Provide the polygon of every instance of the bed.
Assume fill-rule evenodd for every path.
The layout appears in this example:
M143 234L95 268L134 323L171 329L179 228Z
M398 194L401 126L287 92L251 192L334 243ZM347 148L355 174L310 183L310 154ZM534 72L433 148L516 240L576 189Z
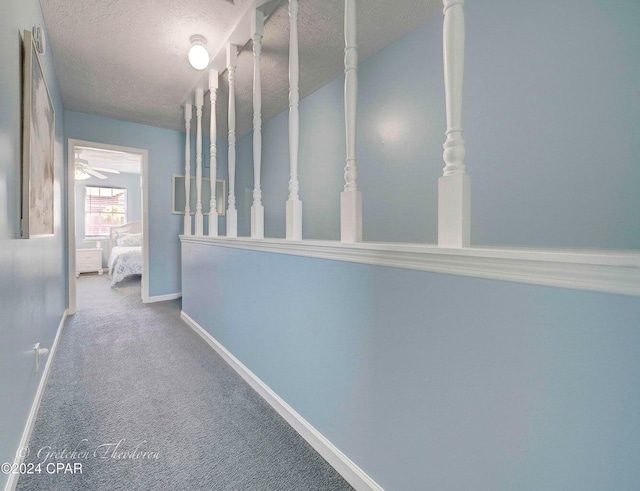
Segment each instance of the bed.
M109 270L109 276L111 279L111 287L113 287L125 278L136 275L142 275L142 246L141 221L133 221L123 225L111 227L109 241L110 251L107 265Z

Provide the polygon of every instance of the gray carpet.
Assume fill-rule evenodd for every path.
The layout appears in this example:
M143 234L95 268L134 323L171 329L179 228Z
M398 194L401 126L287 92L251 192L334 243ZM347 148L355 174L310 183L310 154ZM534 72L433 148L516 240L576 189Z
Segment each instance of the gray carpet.
M180 300L145 305L140 302L140 279L128 279L112 290L107 276L81 276L78 281L78 313L66 322L29 445L29 454L25 462L33 465L34 474L20 476L17 490L302 490L347 490L352 488L196 334L180 321ZM72 473L74 463L82 463L82 473ZM40 474L34 465L40 462Z

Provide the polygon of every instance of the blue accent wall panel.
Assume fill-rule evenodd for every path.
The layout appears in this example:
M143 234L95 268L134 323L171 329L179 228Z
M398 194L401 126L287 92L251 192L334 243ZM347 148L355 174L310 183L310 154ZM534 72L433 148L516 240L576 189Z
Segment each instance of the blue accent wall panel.
M228 175L228 141L220 139L216 141L217 168L216 169L216 180L225 180L225 211L228 207L228 194L229 190ZM209 130L203 129L203 144L202 148L203 176L209 178L211 174L210 145ZM226 216L218 216L218 232L220 236L226 235ZM193 161L191 167L191 176L195 177L195 163L196 147L195 137L192 136L191 155ZM204 234L208 235L209 231L208 224L208 217L204 216ZM180 174L184 176L184 156ZM208 209L208 203L204 205L204 210ZM183 230L181 225L180 234ZM186 136L182 134L183 140ZM219 201L220 196L216 196Z
M385 489L413 491L419 489L526 490L610 489L635 491L640 484L637 457L640 453L640 357L640 301L631 297L479 279L195 244L183 244L183 310L188 314Z
M551 247L581 247L623 249L640 249L640 230L637 211L640 207L640 167L638 160L640 149L640 35L640 3L634 0L610 1L584 0L466 2L467 40L465 82L465 138L467 142L467 160L472 178L472 240L479 244Z
M344 114L341 100L343 88L341 76L299 102L300 126L299 166L300 198L303 202L303 235L305 239L340 239L340 216L339 207L340 193L344 186ZM288 187L290 171L288 132L288 111L284 111L264 124L263 130L262 179L263 203L265 210L265 236L285 238L286 233L286 202L289 196ZM252 132L238 139L237 172L237 189L246 194L248 189L253 189L253 165ZM239 202L239 235L250 235L250 216L248 211L243 211L241 206L246 206L246 199Z

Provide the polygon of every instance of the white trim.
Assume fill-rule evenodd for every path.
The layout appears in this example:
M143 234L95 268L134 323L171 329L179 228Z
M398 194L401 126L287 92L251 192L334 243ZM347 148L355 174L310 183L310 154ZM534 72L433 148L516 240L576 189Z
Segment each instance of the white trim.
M141 295L143 300L149 297L149 270L150 266L149 255L150 242L149 225L149 207L148 150L141 150L142 154L141 184L142 198L142 227L143 231L142 238L142 264L141 287Z
M384 491L381 487L290 406L259 378L232 354L209 333L182 310L181 318L215 350L231 368L232 368L269 404L340 474L353 487L358 491Z
M19 467L25 456L21 454L20 450L28 447L31 435L33 429L50 371L57 348L62 330L66 319L69 314L68 310L65 310L61 319L42 374L22 435L20 442L15 454L14 462ZM10 474L4 489L6 491L13 491L17 485L19 474Z
M288 241L284 239L260 239L209 237L190 237L180 236L181 241L208 245L351 262L481 278L574 289L627 295L640 296L640 252L609 251L491 248L471 248L453 249L439 248L434 245L394 243L362 243L350 244L333 241Z
M101 236L99 237L84 237L83 239L83 243L94 243L99 241L101 242L110 240L109 239L109 237L105 237Z
M69 315L75 314L77 301L76 296L76 273L75 269L76 263L75 211L75 200L76 196L75 187L75 145L74 140L69 139L67 145L67 243L68 247L67 252L68 271L67 269L68 300L67 311Z
M75 146L87 146L95 148L129 153L141 156L140 180L142 199L142 225L143 229L142 242L142 268L141 295L143 302L149 298L149 230L148 225L149 219L148 192L148 150L69 138L67 142L67 182L68 194L67 198L68 246L68 315L76 314L77 301L76 290L75 261L76 238L75 233L75 179L74 175L75 163Z
M143 299L143 303L152 303L172 300L177 299L182 297L182 292L177 292L179 293L176 293L147 297Z

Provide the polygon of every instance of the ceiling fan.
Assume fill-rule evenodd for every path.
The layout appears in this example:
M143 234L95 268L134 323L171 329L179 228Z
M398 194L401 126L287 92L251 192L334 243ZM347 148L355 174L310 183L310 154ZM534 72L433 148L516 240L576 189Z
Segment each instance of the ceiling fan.
M92 166L89 161L80 157L80 150L75 150L75 180L85 180L93 176L100 179L106 179L109 177L102 173L121 174L118 170L96 167Z

